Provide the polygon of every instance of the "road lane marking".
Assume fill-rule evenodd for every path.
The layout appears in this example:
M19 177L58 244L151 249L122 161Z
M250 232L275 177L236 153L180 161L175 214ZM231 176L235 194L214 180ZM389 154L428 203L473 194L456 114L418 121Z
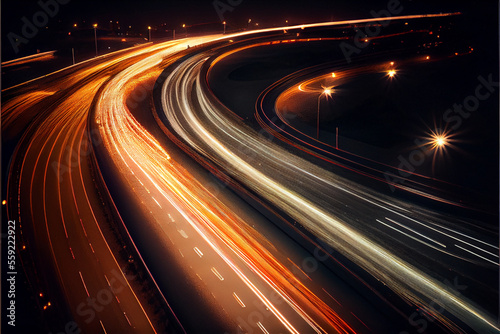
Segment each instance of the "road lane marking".
M128 317L124 311L123 313L129 325L132 327L131 323Z
M188 236L184 230L178 230L178 231L181 235L183 237L187 239L188 237Z
M390 220L389 221L402 227L420 236L437 244L445 248L447 246L435 240L420 233L402 224L391 219L387 217L384 218L388 220Z
M223 276L214 268L216 267L212 267L211 270L222 282L224 280Z
M477 254L467 249L455 244L456 247L461 249L474 255L491 263L492 263L497 266L500 264L498 263L497 263L480 255Z
M470 245L470 244L462 240L448 234L433 227L427 225L417 220L399 213L396 213L399 215L407 219L415 222L430 229L456 240ZM463 236L471 239L496 249L500 249L497 247L481 240L475 238L462 233L446 227L441 225L437 225L441 228L449 231Z
M84 287L86 292L88 296L89 297L90 297L89 293L83 278L81 271L79 271L79 274Z
M258 327L262 330L263 333L268 334L270 333L266 330L266 329L262 324L261 322L257 322Z
M153 197L152 198L160 208L162 208L158 201Z
M243 302L235 292L233 292L233 295L236 300L241 306L243 308L247 307L246 306Z
M468 244L468 245L484 252L494 257L499 258L499 256L495 254L485 250L477 246L470 244Z
M200 250L196 247L194 247L194 251L198 254L200 258L204 255L203 254L201 251L202 250Z
M441 250L434 246L421 240L410 235L398 229L383 222L378 219L376 219L376 221L398 232L416 241L428 246L429 247L439 250Z
M71 253L73 259L75 260L75 256L71 247L69 247L69 249Z
M104 326L101 320L100 319L100 323L103 330L105 334L107 334L107 331L106 331Z

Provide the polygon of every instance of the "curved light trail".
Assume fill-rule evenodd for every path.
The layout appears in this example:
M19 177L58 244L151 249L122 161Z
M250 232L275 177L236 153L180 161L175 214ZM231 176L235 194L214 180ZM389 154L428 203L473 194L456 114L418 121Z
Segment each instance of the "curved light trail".
M214 104L205 85L207 79L202 76L202 66L211 53L194 56L175 68L165 81L162 94L163 111L174 133L206 160L210 161L257 194L280 209L355 263L389 287L403 298L432 314L451 330L460 331L455 324L426 304L436 299L443 303L446 310L479 332L497 332L498 328L494 320L466 299L450 293L444 285L423 271L386 249L353 226L372 224L357 221L354 214L340 212L336 209L329 211L324 208L332 207L325 198L338 205L339 198L349 196L364 207L373 207L375 212L384 212L414 224L423 225L460 243L469 244L474 237L469 235L455 236L460 232L451 230L454 236L445 231L447 225L432 227L437 220L416 207L408 210L407 206L374 193L359 185L355 185L288 152L260 136L222 106ZM498 268L497 246L481 241L482 245L476 244L472 246L494 256L488 262ZM461 258L469 257L460 248L455 246L454 252ZM483 262L484 258L474 257L467 261ZM391 218L389 222L394 223L397 218ZM445 244L438 243L435 249ZM410 216L422 218L415 219Z
M460 332L461 328L428 305L430 300L440 300L448 312L479 332L498 332L498 327L491 318L464 298L456 296L420 268L380 244L380 235L373 237L381 227L391 230L391 243L402 234L415 242L410 246L426 245L425 256L429 257L435 251L486 267L498 269L498 248L493 241L452 228L446 220L367 190L290 153L258 135L231 112L215 102L203 74L218 47L230 45L229 40L266 33L278 35L281 31L380 21L367 19L268 29L223 36L206 36L138 47L66 69L44 79L43 90L35 85L40 79L11 89L12 94L2 108L2 131L11 139L23 133L14 152L9 172L7 206L9 219L17 220L21 227L22 260L35 263L34 286L55 297L59 285L64 294L54 306L63 311L67 306L83 332L98 333L123 332L157 333L162 330L140 290L140 285L122 266L127 261L117 255L123 246L107 225L112 209L104 207L104 196L112 203L107 187L96 184L103 167L115 172L144 219L143 224L163 241L169 252L158 256L171 257L206 302L220 307L214 311L232 329L238 318L257 313L263 317L251 325L263 332L316 333L357 333L362 326L371 331L358 316L324 301L311 277L299 277L283 262L287 257L272 245L268 238L250 227L251 223L244 220L169 154L168 147L146 130L129 109L127 100L142 83L157 80L167 66L169 71L162 88L162 106L170 128L200 159L216 166L267 202L279 209L402 297L436 318L451 331ZM112 299L87 322L85 303L99 298L105 292ZM100 165L94 150L105 152L113 166ZM396 16L392 20L446 16L455 14ZM156 287L160 289L136 247L137 256ZM169 309L181 332L187 332L174 311ZM190 48L214 41L214 50ZM117 279L121 289L111 289ZM160 291L159 299L170 307ZM45 269L43 258L51 259ZM368 224L370 233L363 233ZM128 241L134 245L134 235Z

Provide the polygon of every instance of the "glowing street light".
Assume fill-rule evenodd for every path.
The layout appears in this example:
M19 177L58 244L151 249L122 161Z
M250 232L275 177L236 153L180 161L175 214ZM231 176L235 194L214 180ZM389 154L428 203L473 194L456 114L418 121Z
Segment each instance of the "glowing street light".
M97 23L96 23L94 24L93 24L95 39L95 44L96 58L98 55L98 50L97 41L97 37L96 33Z
M186 24L183 24L182 27L183 28L185 29L185 35L187 38L187 28Z
M328 97L332 94L333 90L330 88L324 88L322 92L318 97L318 102L317 121L317 138L319 141L319 129L320 111L320 106L321 98L324 94L325 95Z
M429 144L431 145L431 149L441 150L445 148L445 147L449 145L449 138L445 132L432 132Z
M151 42L151 26L148 26L149 36L149 42Z
M226 34L226 21L223 22L224 30L223 34Z

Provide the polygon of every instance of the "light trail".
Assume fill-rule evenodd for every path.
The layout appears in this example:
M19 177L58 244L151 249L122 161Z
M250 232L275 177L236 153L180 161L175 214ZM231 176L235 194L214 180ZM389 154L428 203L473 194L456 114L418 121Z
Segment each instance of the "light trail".
M40 233L35 223L35 216L42 210L50 251L67 296L73 306L78 305L77 293L69 289L78 273L88 296L111 284L100 262L118 264L99 226L102 217L90 186L89 167L80 159L83 140L89 129L85 126L91 104L98 88L103 88L95 100L95 122L106 149L125 184L131 185L137 200L162 228L175 221L168 213L168 221L163 208L173 206L186 223L195 233L177 229L186 242L198 237L209 246L205 250L215 253L245 288L267 307L283 328L292 333L300 333L303 327L318 333L355 333L354 328L289 270L265 247L263 235L246 228L247 224L210 193L194 176L172 159L162 146L132 115L125 104L127 99L143 78L159 77L166 60L179 59L178 52L186 50L187 46L265 32L282 31L283 27L230 35L193 38L143 47L99 61L92 65L72 68L75 72L41 91L30 91L23 85L14 89L27 89L24 94L10 100L2 110L2 130L13 125L19 127L33 115L45 115L37 110L41 106L52 112L29 142L27 151L41 147L37 156L22 159L21 180L30 187L30 212L34 233ZM318 204L316 195L309 199L296 189L298 185L306 191L315 186L319 192L327 185L334 185L340 194L346 192L364 201L399 215L409 210L353 186L265 141L239 122L222 112L201 88L205 79L200 76L200 72L210 53L202 54L180 64L165 81L163 96L164 111L178 135L207 159L221 165L237 180L247 179L247 186L298 221L374 276L386 283L404 298L432 312L423 302L424 297L435 296L446 301L447 310L461 318L472 327L481 330L498 330L492 321L465 301L444 290L443 286L372 241ZM112 319L118 313L124 314L116 328L105 329L101 319L92 330L112 331L122 327L124 318L128 326L136 325L139 318L145 331L156 331L121 268L116 268L125 281L127 289L119 298L115 294L116 305L106 313L106 319ZM287 27L288 30L378 21L382 19L370 19ZM248 147L266 167L258 167L241 153L241 147ZM296 182L295 188L285 186L287 179L275 174L285 169ZM212 273L225 285L227 272L217 263L220 272L212 266ZM60 182L63 163L67 160L71 175L67 181ZM67 144L78 151L78 162L71 161L71 155L63 151ZM47 190L58 188L54 213ZM57 162L58 177L51 177L47 171L51 161ZM37 167L39 163L43 170L43 190L36 191L35 182L41 180ZM455 14L392 17L391 20L446 16ZM269 299L269 292L275 293L287 304L279 306ZM58 262L62 262L71 257L71 266L61 274ZM253 308L233 292L234 299L245 309ZM257 327L268 333L269 324L258 321ZM35 198L40 192L43 197L43 209L37 205ZM87 256L95 260L91 265L76 260ZM209 258L196 246L193 251L200 257ZM433 314L444 324L456 328L438 314ZM74 87L79 88L70 95L61 88ZM15 204L21 222L21 199ZM15 193L24 196L20 180ZM473 240L497 247L473 237L453 231ZM52 235L65 236L59 239L52 245ZM87 273L97 270L101 275L94 277ZM367 327L352 311L352 316ZM81 272L86 273L88 288ZM50 108L45 106L46 100L51 102ZM336 303L341 304L323 289Z
M208 56L201 54L190 58L173 70L164 83L162 97L163 111L174 133L204 158L218 166L263 198L285 212L293 219L304 225L307 229L328 242L328 244L388 286L403 298L427 310L446 325L456 328L456 325L430 309L423 301L437 298L445 304L446 310L453 314L478 331L495 332L499 329L494 320L462 297L457 297L448 291L445 286L410 264L371 240L350 226L348 222L325 210L316 203L323 196L324 184L334 184L337 190L344 188L357 193L358 197L372 201L375 197L366 189L360 186L355 186L336 176L302 159L292 155L276 145L260 137L229 112L213 103L202 86L207 80L199 73Z
M108 237L107 241L99 225L106 221L97 193L87 159L89 152L86 123L92 100L100 87L111 75L136 57L141 57L151 49L141 47L67 69L71 75L64 75L64 71L36 80L43 81L40 90L35 86L26 83L1 92L5 96L12 96L2 106L2 139L9 138L24 130L14 153L7 186L9 198L14 199L9 203L8 216L20 222L20 233L29 243L25 257L37 267L32 268L33 275L28 278L40 286L48 295L52 295L54 306L58 311L73 315L82 331L101 333L105 330L98 321L85 322L77 307L89 297L95 297L97 293L110 287L107 275L114 274L123 281L123 287L114 293L113 301L98 314L101 320L109 320L107 331L129 330L131 321L137 329L145 333L156 331L139 299L121 268L108 243L116 240ZM118 316L125 312L127 319Z
M257 241L260 236L252 236L242 229L245 224L214 197L195 179L183 168L170 159L169 155L152 135L147 132L134 118L126 106L126 95L121 92L131 92L137 83L135 79L143 73L151 73L163 60L179 50L185 49L185 44L181 44L159 52L131 66L112 79L102 92L96 107L96 119L105 146L117 168L134 190L142 188L136 182L141 179L140 185L152 184L161 197L155 195L155 199L164 207L163 202L170 203L183 215L185 219L223 260L273 313L282 324L292 333L297 332L291 324L265 296L253 282L256 277L280 295L315 332L322 333L328 331L320 327L327 325L336 331L343 333L355 332L336 313L306 287L285 268ZM240 269L230 257L235 257L254 273L251 278ZM153 215L160 224L164 224L164 214L144 208ZM200 39L199 44L214 38ZM227 254L226 247L233 255ZM192 45L192 41L184 41L188 43Z

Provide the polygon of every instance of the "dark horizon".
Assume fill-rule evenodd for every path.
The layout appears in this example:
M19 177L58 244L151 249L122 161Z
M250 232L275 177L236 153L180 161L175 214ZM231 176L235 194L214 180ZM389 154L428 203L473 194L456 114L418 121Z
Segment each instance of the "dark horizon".
M179 1L166 1L152 0L145 2L121 1L111 0L103 3L95 0L85 1L75 0L58 2L53 15L49 15L44 33L38 33L28 39L30 45L19 52L13 52L12 42L13 34L23 37L22 29L25 24L23 18L32 23L36 14L43 10L40 4L52 4L54 0L39 1L31 0L13 1L15 0L2 1L2 62L43 50L47 40L59 39L69 32L76 22L83 29L92 30L92 23L97 23L100 29L108 30L110 21L119 22L122 27L132 26L132 30L147 33L147 26L158 27L162 24L165 29L182 29L183 24L190 26L207 24L218 25L224 19L230 29L242 29L247 27L249 19L263 27L285 25L287 21L298 24L372 17L373 12L379 12L391 5L400 6L404 15L435 13L444 12L461 12L480 23L489 26L487 33L491 33L491 27L498 27L498 5L496 1L485 1L480 5L466 1L414 1L405 0L397 1L360 1L354 7L350 1L317 0L312 3L308 1L282 1L242 0L229 2L225 0L205 1L195 0Z

